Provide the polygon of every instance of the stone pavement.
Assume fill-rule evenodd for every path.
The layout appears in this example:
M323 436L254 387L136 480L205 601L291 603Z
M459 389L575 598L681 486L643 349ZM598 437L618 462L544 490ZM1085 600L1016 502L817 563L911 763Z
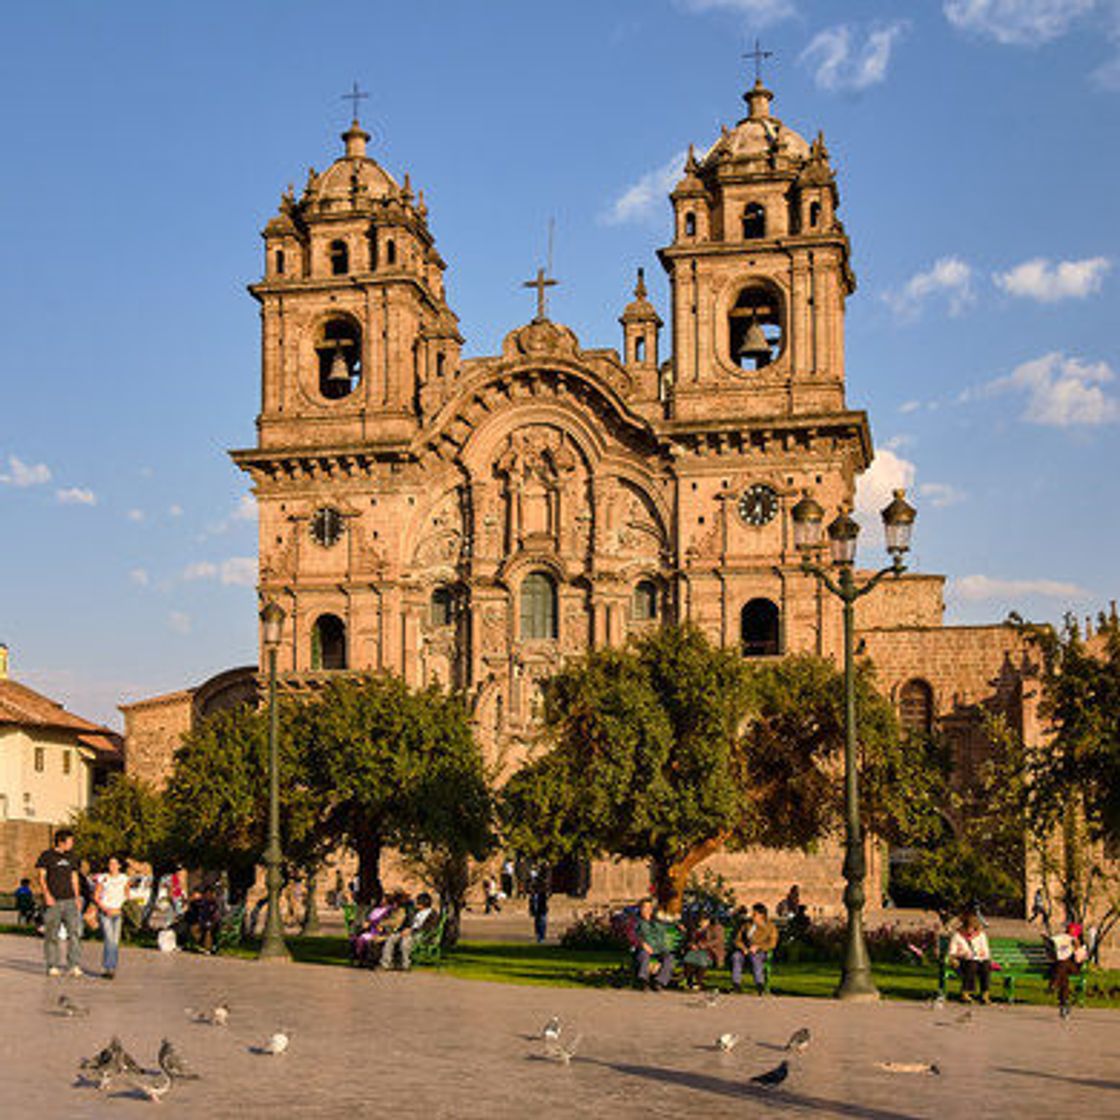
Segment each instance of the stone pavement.
M384 974L308 965L281 965L125 949L117 981L47 979L42 972L39 940L0 936L0 1116L77 1118L138 1115L158 1106L173 1114L213 1117L352 1117L391 1114L425 1118L748 1116L842 1117L883 1120L953 1115L1035 1117L1120 1115L1120 1014L1085 1010L1063 1025L1053 1008L977 1008L971 1025L959 1025L956 1004L941 1012L903 1003L857 1006L788 998L726 997L711 1009L691 994L532 988L456 980L432 973ZM142 1063L153 1065L161 1036L169 1036L203 1079L177 1086L160 1106L127 1095L124 1087L107 1096L74 1082L78 1059L99 1049L115 1032ZM747 1079L781 1060L780 1044L801 1025L811 1026L814 1041L781 1090L754 1089ZM568 1067L544 1058L539 1028L553 1014L582 1037L577 1059ZM184 1007L202 1008L224 997L231 1006L230 1025L225 1029L187 1023ZM291 1030L291 1050L280 1057L256 1056L249 1050L281 1025ZM888 1073L874 1067L877 1060L937 1062L943 1075ZM88 1018L66 1019L49 1013L61 991L91 1008ZM743 1036L733 1053L719 1054L712 1043L725 1030ZM85 946L86 960L93 964L97 948Z

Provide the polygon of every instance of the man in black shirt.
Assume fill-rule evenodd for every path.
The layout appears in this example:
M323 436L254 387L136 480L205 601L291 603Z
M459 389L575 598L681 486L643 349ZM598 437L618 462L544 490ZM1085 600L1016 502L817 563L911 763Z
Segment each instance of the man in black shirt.
M79 903L80 897L77 859L73 856L74 834L70 829L61 829L55 832L53 846L42 853L36 864L45 906L44 923L44 948L48 975L57 976L61 973L59 966L59 929L65 924L67 935L67 966L71 975L79 977L83 975L79 964L81 947L82 925Z

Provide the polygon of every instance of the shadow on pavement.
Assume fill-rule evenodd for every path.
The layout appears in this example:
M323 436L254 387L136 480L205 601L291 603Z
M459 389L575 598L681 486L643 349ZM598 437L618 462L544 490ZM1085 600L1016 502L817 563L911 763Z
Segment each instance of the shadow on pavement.
M1062 1082L1091 1088L1116 1090L1120 1092L1120 1081L1081 1077L1053 1073L1032 1069L1025 1069L1013 1067L995 1067L998 1072Z
M768 1089L743 1081L734 1081L705 1074L618 1062L608 1062L590 1058L577 1058L581 1064L596 1064L623 1074L685 1087L694 1090L764 1104L783 1111L795 1109L811 1112L821 1112L856 1118L856 1120L917 1120L910 1115L846 1102L808 1096L784 1088Z

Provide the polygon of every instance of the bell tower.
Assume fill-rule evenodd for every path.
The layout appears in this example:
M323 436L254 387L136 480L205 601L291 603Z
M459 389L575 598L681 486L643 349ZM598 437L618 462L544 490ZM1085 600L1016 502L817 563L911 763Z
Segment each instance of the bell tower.
M719 413L752 416L830 412L844 407L844 303L855 288L848 239L836 215L839 194L822 135L810 144L769 112L773 96L759 78L745 96L748 115L722 134L702 158L690 150L683 177L671 195L674 212L674 240L659 255L672 287L673 389L670 416L695 422Z

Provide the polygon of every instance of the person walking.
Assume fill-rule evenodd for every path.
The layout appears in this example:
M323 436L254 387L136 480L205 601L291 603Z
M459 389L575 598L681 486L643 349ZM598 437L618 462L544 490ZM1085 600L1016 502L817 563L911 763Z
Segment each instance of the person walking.
M528 903L529 914L533 917L535 938L538 943L543 943L547 935L547 929L549 905L548 872L538 872L533 878L530 888Z
M42 853L36 863L40 888L44 901L44 950L47 974L51 976L61 976L59 944L61 927L65 927L67 942L67 968L72 976L79 977L83 975L80 965L82 919L79 907L80 896L78 863L73 855L74 835L72 830L63 828L54 833L53 846Z
M106 872L98 877L93 898L98 912L103 941L102 974L105 979L113 979L118 966L123 907L128 898L128 876L122 872L119 858L112 856L108 859Z

